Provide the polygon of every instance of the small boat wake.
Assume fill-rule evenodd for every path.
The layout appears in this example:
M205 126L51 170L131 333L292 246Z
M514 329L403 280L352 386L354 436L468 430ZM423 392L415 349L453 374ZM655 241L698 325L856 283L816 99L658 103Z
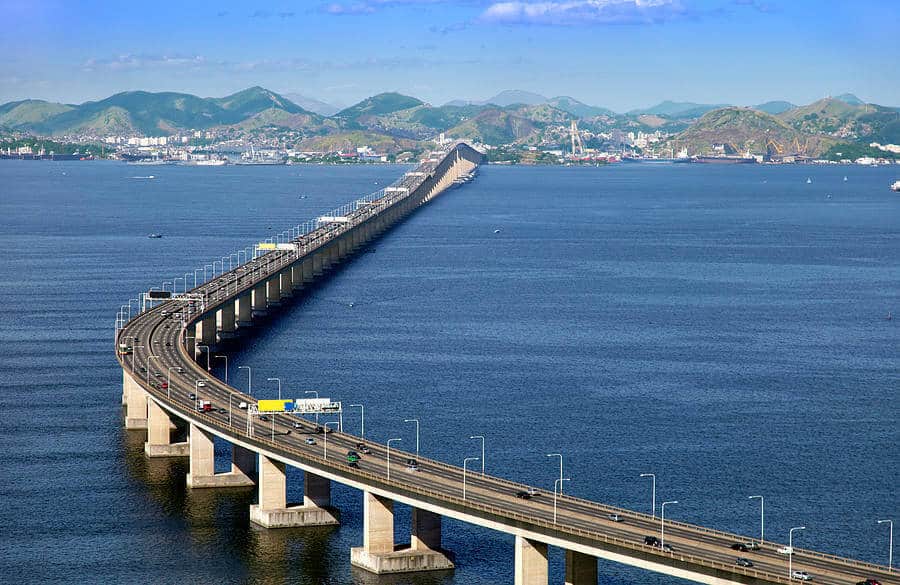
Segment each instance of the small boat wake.
M134 176L130 177L131 179L140 180L151 180L155 179L155 175L150 175L146 176Z

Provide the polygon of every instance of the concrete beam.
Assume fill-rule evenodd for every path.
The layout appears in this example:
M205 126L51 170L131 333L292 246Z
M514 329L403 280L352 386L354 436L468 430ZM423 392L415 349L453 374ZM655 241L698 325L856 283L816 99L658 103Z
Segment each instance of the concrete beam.
M522 537L517 534L515 544L514 585L548 585L548 548L547 544Z
M565 561L565 585L597 585L598 581L597 558L574 551L566 550Z

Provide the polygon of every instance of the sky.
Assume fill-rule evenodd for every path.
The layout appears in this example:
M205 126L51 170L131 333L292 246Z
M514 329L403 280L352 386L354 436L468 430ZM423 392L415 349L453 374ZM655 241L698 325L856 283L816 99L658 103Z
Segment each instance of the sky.
M183 92L216 98L256 85L281 93L295 93L344 106L384 91L397 91L439 105L455 99L484 100L505 89L522 89L550 97L563 95L618 111L650 106L663 100L750 105L777 99L803 104L849 91L872 103L900 107L900 0L394 0L214 1L99 2L91 0L0 0L0 103L29 98L77 104L130 90Z

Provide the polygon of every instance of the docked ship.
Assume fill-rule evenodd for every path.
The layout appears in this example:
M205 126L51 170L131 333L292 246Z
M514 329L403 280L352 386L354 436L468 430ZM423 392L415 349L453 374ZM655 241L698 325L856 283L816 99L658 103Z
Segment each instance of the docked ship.
M241 160L236 164L247 165L282 165L286 164L286 160L284 156L274 151L258 151L251 144L251 148L249 152L244 152L241 156Z
M708 164L753 164L757 162L755 158L751 157L731 156L726 155L722 156L698 156L691 159L693 163Z
M900 192L900 180L894 182L891 186L891 190L896 192Z

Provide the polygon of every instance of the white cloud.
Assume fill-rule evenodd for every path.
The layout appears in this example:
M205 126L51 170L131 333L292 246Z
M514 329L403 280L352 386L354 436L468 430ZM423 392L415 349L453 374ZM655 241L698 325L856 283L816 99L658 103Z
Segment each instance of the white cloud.
M480 18L482 22L504 24L576 25L581 24L638 24L662 22L686 15L688 11L679 0L549 0L539 1L512 0L492 3L482 14Z

